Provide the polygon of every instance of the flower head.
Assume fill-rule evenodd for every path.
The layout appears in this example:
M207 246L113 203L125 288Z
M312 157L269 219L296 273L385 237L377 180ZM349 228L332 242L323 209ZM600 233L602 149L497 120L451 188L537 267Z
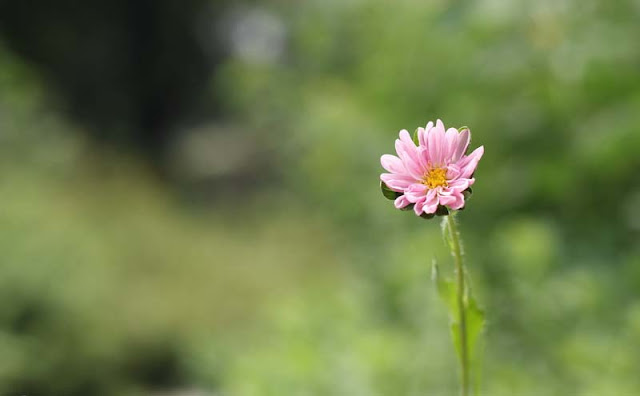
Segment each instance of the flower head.
M469 155L465 155L470 141L470 132L468 128L464 128L459 131L453 127L446 130L442 121L438 119L435 124L430 122L423 128L418 128L413 140L407 130L401 130L395 144L397 156L386 154L381 157L381 166L389 172L380 175L385 196L394 199L394 206L399 209L413 209L416 215L429 217L434 214L447 211L446 209L458 210L464 208L466 195L475 181L473 175L484 152L484 147L480 146Z

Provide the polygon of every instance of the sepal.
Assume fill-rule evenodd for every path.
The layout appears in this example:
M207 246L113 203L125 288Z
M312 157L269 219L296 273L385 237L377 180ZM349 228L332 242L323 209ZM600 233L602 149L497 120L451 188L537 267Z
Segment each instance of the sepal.
M436 216L445 216L449 214L449 210L446 206L440 205L439 204L435 213Z
M392 190L382 181L380 181L380 185L381 191L384 197L390 200L394 200L403 194Z
M472 187L468 187L467 189L462 192L465 202L470 198L473 192L474 191L470 188Z

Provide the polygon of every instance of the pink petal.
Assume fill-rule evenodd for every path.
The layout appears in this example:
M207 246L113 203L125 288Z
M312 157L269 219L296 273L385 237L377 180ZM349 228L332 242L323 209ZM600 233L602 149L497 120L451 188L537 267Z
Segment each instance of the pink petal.
M445 151L443 157L443 161L446 163L451 163L456 162L452 160L452 159L456 149L457 149L458 136L459 134L457 128L449 128L445 134L445 142L446 140Z
M401 174L406 174L406 170L402 161L398 157L389 154L381 155L381 164L384 169L392 173Z
M424 161L424 163L428 165L430 162L428 151L428 138L429 132L433 127L433 122L429 121L424 129L420 128L422 131L422 135L419 134L419 143L420 141L419 153Z
M459 168L455 165L449 165L447 168L446 178L448 181L457 179L461 173Z
M444 206L447 206L451 204L456 202L456 200L457 200L455 195L446 195L442 196L439 196L439 203Z
M424 211L429 214L435 213L437 209L438 205L438 198L437 194L435 190L429 190L429 191L426 198Z
M460 193L454 193L453 195L443 196L439 196L439 201L441 205L448 206L450 209L455 210L459 209L464 206L464 196Z
M396 198L394 202L394 206L398 209L404 208L405 207L411 203L406 199L407 198L403 195L402 195L397 198Z
M426 147L427 143L426 138L426 133L425 128L419 127L417 132L418 138L419 143L420 147Z
M485 147L481 146L476 149L469 155L462 158L456 165L460 167L461 171L460 178L470 178L474 172L477 166L479 161L482 157L484 153L484 148Z
M444 126L441 120L437 120L436 127L432 128L429 132L428 137L428 144L429 156L432 164L437 166L442 164L443 160L443 156L445 149L446 144Z
M422 135L422 139L420 139L420 133L419 136L419 142L421 146L426 148L428 145L427 137L429 132L433 127L433 125L434 125L432 121L429 121L424 129L421 128L423 132Z
M449 184L449 188L453 191L461 192L465 190L471 186L475 181L475 179L471 178L473 179L458 179L454 181L447 183Z
M419 216L423 213L424 210L425 200L423 197L423 199L415 203L414 207L414 211L418 217Z
M395 146L398 155L402 161L408 173L417 179L420 179L424 173L424 169L420 164L421 162L418 154L417 149L413 143L409 145L397 138Z
M405 191L405 195L410 202L415 203L419 201L424 199L427 193L427 186L420 183L414 183L408 187Z
M400 140L406 144L410 147L414 148L416 147L409 133L406 129L404 129L399 132L399 136Z
M409 176L404 175L392 174L388 173L384 173L380 175L380 179L392 190L398 192L402 192L412 184L415 183L415 180Z
M453 203L448 206L453 210L458 210L464 207L465 203L464 196L460 193L455 195L453 195L457 198L456 202Z
M420 146L418 149L419 156L420 156L422 161L425 165L425 171L428 167L427 163L428 164L431 162L428 149L427 147Z
M401 130L399 134L401 142L405 144L406 149L411 155L412 159L417 162L418 166L423 174L427 166L427 162L423 160L422 156L420 154L421 147L416 146L408 131L406 130Z
M452 162L456 162L462 157L466 150L470 141L470 133L469 129L465 128L459 134L457 141L457 145L454 150L452 158Z
M465 205L464 197L461 197L456 203L449 205L450 209L454 210L458 210L464 207Z

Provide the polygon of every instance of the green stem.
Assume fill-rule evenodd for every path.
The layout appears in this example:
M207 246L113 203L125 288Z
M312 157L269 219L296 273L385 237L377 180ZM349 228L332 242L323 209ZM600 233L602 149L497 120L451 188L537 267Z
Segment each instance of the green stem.
M460 362L461 368L461 396L467 396L469 387L469 358L467 336L466 309L466 295L465 278L460 239L455 219L453 213L447 216L449 233L450 233L452 255L454 259L457 278L457 306L458 304L461 357Z

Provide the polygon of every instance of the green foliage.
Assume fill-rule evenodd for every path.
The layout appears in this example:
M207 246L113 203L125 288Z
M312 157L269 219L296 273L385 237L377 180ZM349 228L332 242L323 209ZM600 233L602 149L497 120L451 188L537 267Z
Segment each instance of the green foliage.
M459 311L456 298L457 294L456 285L454 281L442 276L438 268L437 262L434 261L432 265L432 279L436 287L438 294L447 307L448 308L449 316L451 321L457 321L459 316Z

